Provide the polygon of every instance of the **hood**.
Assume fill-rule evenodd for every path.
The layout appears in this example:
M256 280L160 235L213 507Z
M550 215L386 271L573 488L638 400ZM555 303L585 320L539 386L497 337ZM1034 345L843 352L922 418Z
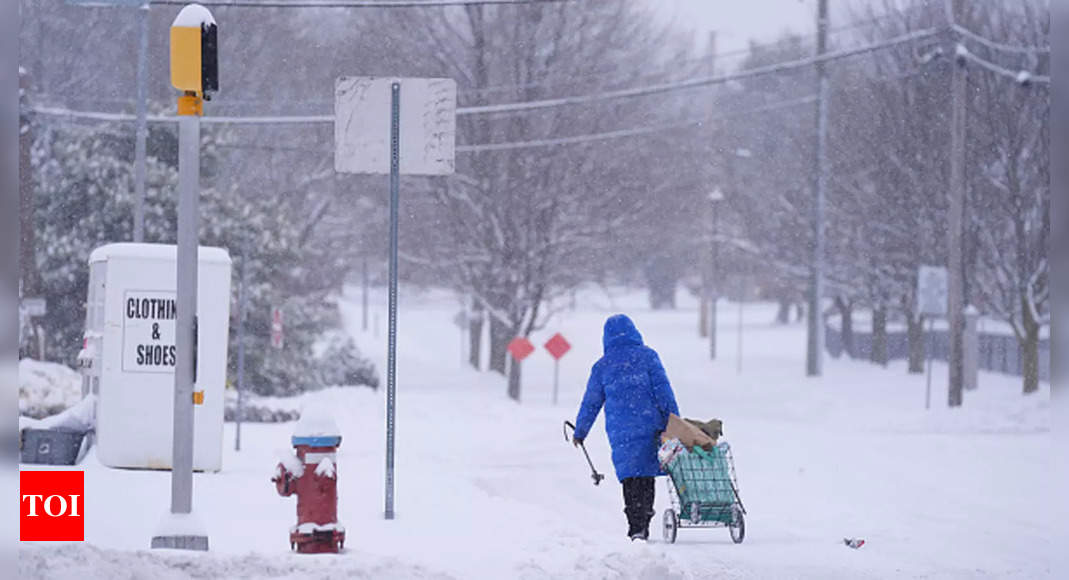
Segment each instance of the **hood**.
M628 316L622 314L618 314L608 318L604 326L603 345L606 351L612 347L624 345L642 345L644 340L632 321Z

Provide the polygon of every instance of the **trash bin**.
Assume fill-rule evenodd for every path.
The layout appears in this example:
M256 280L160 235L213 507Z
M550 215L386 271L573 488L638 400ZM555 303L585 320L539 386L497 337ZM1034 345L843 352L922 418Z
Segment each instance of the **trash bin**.
M48 429L26 428L21 431L20 438L20 462L30 464L69 465L75 465L81 457L82 446L88 432L62 428Z

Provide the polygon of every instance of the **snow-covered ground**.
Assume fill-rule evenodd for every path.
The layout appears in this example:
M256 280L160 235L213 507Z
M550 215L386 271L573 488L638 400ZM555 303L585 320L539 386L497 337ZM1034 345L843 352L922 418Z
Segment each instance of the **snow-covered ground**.
M287 531L295 521L295 499L279 497L270 481L280 451L286 451L295 424L245 424L241 452L233 451L233 423L226 426L223 472L195 475L195 508L208 527L212 551L206 555L148 551L151 533L168 505L170 479L167 472L111 470L100 465L92 453L86 458L85 544L21 545L19 570L26 578L560 578L1040 578L1050 576L1049 388L1024 399L1017 378L983 373L978 391L967 393L963 409L946 409L945 367L935 366L931 411L924 411L925 376L907 374L901 363L884 369L862 362L828 358L823 379L804 378L804 325L773 326L774 305L748 305L743 309L742 368L737 370L739 308L722 304L719 319L720 359L709 362L706 342L696 336L696 306L683 297L680 311L651 312L641 292L581 292L577 310L564 312L533 340L538 345L560 330L575 347L561 362L560 405L552 406L553 361L541 349L525 363L523 405L508 401L503 378L471 371L462 364L455 298L445 293L405 291L401 295L397 419L397 520L383 520L384 389L336 388L305 395L297 404L331 412L344 437L337 459L340 521L347 527L346 551L337 557L290 554ZM594 487L581 454L563 441L561 421L574 418L589 368L600 353L601 325L608 314L621 311L632 315L649 344L660 351L685 417L721 418L735 454L741 494L748 510L746 542L733 546L726 530L681 530L676 545L661 542L659 523L668 498L659 480L652 544L640 546L627 541L620 486L614 479L601 418L587 442L596 466L610 477ZM379 337L359 331L359 296L354 291L342 307L359 346L385 369L385 327ZM843 546L843 537L863 537L867 544L857 551ZM375 309L384 310L382 296L375 296Z

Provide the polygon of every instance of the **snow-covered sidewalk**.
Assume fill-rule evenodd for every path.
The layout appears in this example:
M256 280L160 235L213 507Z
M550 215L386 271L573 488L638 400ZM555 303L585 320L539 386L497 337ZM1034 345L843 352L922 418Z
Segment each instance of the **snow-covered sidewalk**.
M226 424L223 472L196 475L194 505L209 529L212 552L204 555L147 551L152 529L169 503L169 473L107 469L90 453L86 460L85 545L21 545L19 569L26 578L263 578L351 577L362 578L900 578L1047 577L1051 526L1044 506L1049 502L1049 389L1024 399L1018 379L985 373L962 409L945 409L945 369L935 367L932 411L924 411L924 375L908 375L901 365L883 369L862 362L828 359L824 379L804 378L804 326L772 326L773 306L745 307L742 374L736 372L737 318L734 309L720 316L720 360L707 361L707 343L697 337L694 305L670 312L650 312L641 294L581 293L578 311L564 313L532 342L538 345L560 330L575 347L561 362L561 403L552 407L552 360L541 351L524 363L524 404L507 401L502 377L470 371L461 362L455 300L445 293L402 293L399 343L397 483L397 520L383 521L384 393L361 388L336 388L303 396L299 404L331 410L344 436L337 460L341 521L347 528L346 552L339 556L303 556L289 553L287 530L295 521L294 498L279 498L269 480L279 451L287 449L293 423L244 425L242 452L233 451L233 424ZM563 441L561 423L573 418L590 367L600 353L601 323L617 310L631 314L647 342L661 353L684 416L720 419L735 452L741 495L748 509L746 542L733 546L726 530L682 530L674 546L661 542L659 523L668 498L660 480L651 545L631 545L626 538L620 487L614 476L600 418L587 443L597 467L610 476L598 487L592 487L583 457ZM385 359L385 341L359 331L359 296L354 292L342 309L363 352ZM856 551L842 546L843 537L864 537L868 544Z

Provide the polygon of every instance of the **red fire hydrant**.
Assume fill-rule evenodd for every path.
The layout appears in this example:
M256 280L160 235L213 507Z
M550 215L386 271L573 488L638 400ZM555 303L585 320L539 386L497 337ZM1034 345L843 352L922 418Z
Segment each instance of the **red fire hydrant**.
M297 510L298 524L290 528L290 546L299 553L338 553L345 543L345 529L337 520L337 480L336 449L340 446L341 438L334 430L332 434L296 434L291 438L296 453L295 457L288 455L278 464L273 480L280 496L297 495Z

